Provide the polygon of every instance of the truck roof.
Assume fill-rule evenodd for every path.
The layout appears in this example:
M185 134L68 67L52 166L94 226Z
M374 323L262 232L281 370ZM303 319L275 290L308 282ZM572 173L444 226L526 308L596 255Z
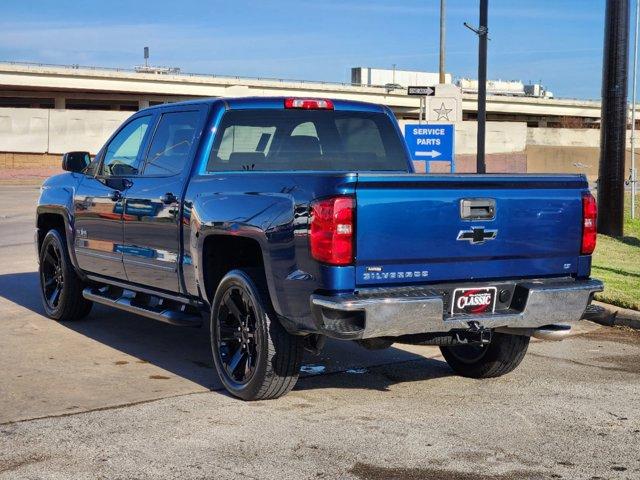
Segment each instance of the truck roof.
M217 97L192 100L174 103L157 105L144 109L144 111L161 109L178 105L212 105L218 103L223 103L227 109L284 109L284 100L292 97L274 96L254 96L252 97ZM335 110L346 110L366 112L384 113L387 107L377 104L365 102L319 97L308 97L294 97L292 98L319 98L329 100L333 103Z

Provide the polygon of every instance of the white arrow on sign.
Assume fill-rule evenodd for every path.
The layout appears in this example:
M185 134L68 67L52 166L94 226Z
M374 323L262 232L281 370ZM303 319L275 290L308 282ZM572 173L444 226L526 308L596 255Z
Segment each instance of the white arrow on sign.
M416 150L415 155L419 157L428 157L435 158L441 155L441 153L437 151L433 150L429 151L417 151Z
M416 86L412 86L408 87L408 95L434 96L435 92L435 88L428 86L424 87Z

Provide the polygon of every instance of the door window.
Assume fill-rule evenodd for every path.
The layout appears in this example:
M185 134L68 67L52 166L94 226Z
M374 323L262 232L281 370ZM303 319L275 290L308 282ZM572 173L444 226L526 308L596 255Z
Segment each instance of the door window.
M102 170L102 175L107 176L130 176L138 174L138 156L146 133L152 120L152 116L145 116L136 118L126 125L113 139L109 144L106 149Z
M184 112L172 112L163 114L155 133L147 156L144 171L144 175L173 175L181 173L185 166L189 162L191 149L199 123L200 111L186 111Z

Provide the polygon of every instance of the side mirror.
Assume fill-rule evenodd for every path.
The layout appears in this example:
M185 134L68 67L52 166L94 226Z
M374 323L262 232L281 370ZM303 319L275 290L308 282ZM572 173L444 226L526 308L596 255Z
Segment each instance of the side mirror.
M62 164L63 170L71 172L80 173L89 165L91 160L89 152L74 151L76 152L68 152L63 155Z

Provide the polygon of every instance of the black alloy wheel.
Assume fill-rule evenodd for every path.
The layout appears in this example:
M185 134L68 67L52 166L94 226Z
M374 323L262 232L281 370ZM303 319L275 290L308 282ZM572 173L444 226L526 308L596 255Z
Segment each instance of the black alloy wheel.
M229 393L244 400L256 400L277 398L289 392L294 386L298 377L303 355L303 337L289 334L281 324L271 304L263 270L255 269L233 270L225 275L218 286L212 303L210 323L210 337L214 362L218 376Z
M238 286L233 286L224 293L218 317L220 333L217 339L220 361L227 373L229 378L240 385L245 384L250 380L255 371L258 354L259 333L256 328L256 307L246 291Z
M39 274L41 295L44 309L48 317L57 320L78 320L88 315L92 307L92 303L84 298L82 292L86 285L79 278L70 260L65 240L59 231L52 229L47 232L40 247L39 260Z
M64 281L62 255L58 245L54 242L49 242L44 248L40 272L43 294L43 298L50 310L56 310L59 305L61 296L64 288Z

